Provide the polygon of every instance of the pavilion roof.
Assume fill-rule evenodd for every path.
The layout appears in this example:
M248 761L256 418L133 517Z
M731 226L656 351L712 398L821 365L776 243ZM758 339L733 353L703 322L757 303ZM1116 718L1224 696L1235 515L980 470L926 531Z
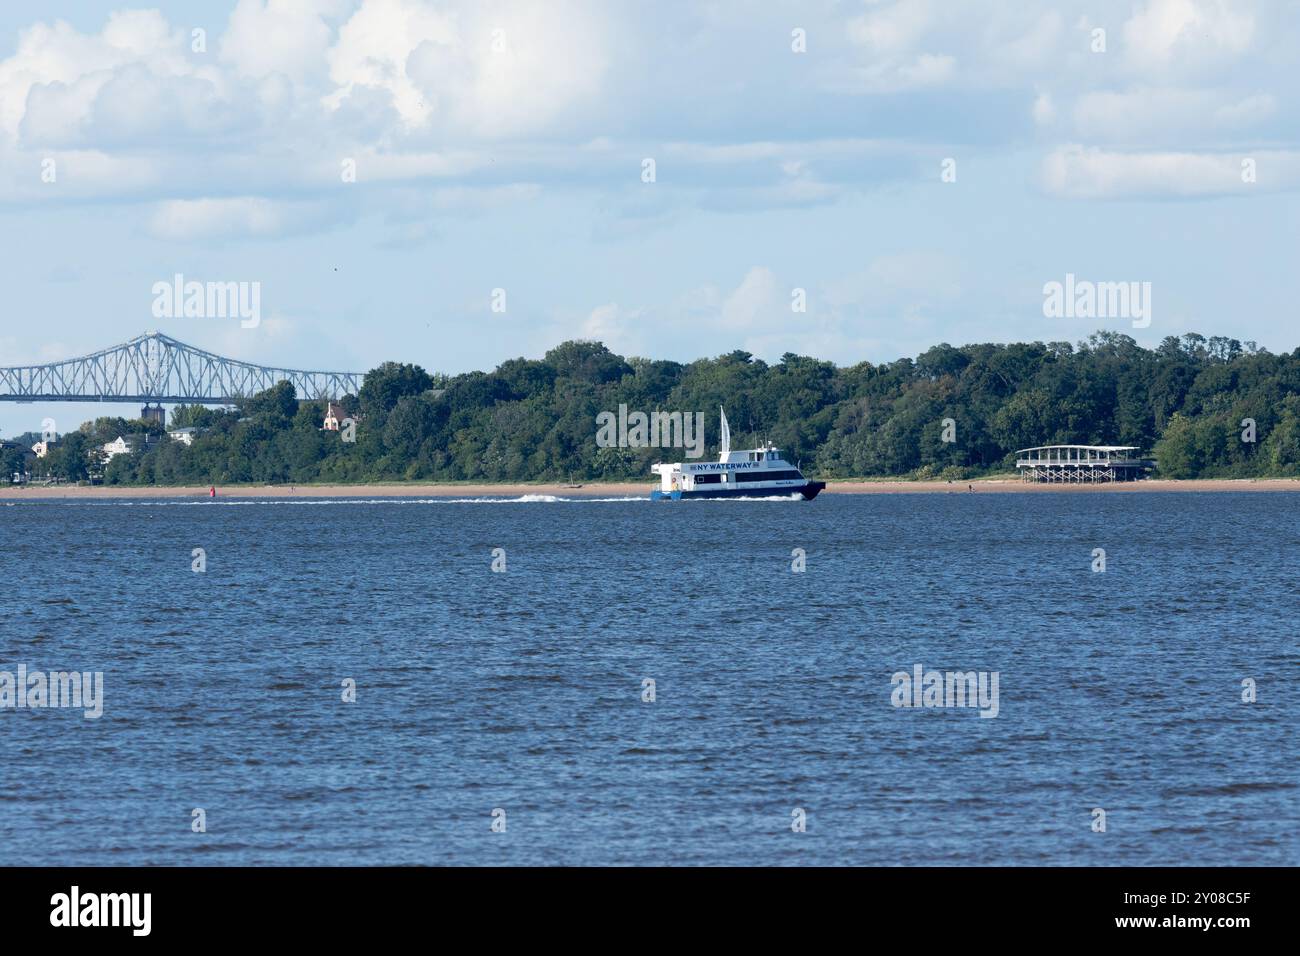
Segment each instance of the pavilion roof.
M1026 452L1059 449L1073 449L1103 452L1132 451L1139 450L1139 446L1120 446L1098 445L1066 444L1068 445L1047 445L1017 450L1015 454L1021 454Z

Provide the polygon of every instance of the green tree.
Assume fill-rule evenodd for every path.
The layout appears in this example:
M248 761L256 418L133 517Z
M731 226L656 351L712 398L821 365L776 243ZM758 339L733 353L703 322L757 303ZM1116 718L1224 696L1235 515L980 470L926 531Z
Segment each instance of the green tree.
M358 396L363 414L384 417L403 396L418 396L432 387L432 378L417 365L388 362L366 374Z

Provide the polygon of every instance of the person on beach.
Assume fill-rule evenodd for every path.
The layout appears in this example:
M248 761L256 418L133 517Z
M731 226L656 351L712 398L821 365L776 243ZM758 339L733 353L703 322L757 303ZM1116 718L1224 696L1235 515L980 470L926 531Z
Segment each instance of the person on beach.
M215 499L216 495L216 491L214 486L210 486L209 495L211 499Z

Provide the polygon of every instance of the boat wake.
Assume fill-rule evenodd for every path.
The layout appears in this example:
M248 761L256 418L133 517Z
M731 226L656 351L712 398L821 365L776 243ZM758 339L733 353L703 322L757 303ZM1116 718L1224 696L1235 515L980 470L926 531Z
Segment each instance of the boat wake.
M165 499L115 499L92 501L69 499L39 499L21 502L5 502L8 506L20 505L59 504L97 507L207 507L375 505L507 504L629 502L650 500L648 496L605 497L601 498L584 496L570 497L536 494L514 497L494 497L488 496L467 498L449 497L417 498L386 497L380 498L287 498Z

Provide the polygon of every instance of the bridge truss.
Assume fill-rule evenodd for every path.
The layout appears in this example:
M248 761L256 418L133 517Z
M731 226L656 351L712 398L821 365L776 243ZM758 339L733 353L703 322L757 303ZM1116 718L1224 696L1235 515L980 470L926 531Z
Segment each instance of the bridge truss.
M45 365L0 367L0 402L89 402L226 404L269 388L283 380L292 383L299 399L326 399L358 394L364 376L360 373L313 371L267 367L229 359L187 345L158 332L149 332L126 343L84 356Z

